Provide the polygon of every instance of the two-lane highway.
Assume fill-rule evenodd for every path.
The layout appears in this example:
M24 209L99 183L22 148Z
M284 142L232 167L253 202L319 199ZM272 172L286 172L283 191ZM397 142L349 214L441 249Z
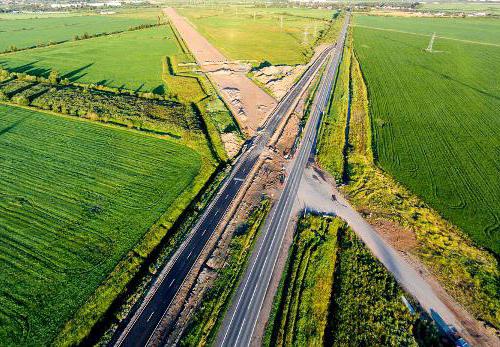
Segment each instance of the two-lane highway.
M272 210L262 233L262 241L253 262L247 270L236 296L219 332L216 344L222 346L249 346L276 263L291 215L292 209L301 179L308 160L315 143L319 124L321 116L326 109L341 59L349 20L349 14L347 14L336 48L328 58L329 62L321 81L313 103L311 116L304 130L304 135L290 173L285 182L283 190L278 201Z
M146 346L151 339L190 271L210 238L222 220L265 148L272 136L278 128L281 121L292 110L298 100L317 73L331 50L329 47L317 57L295 85L276 107L267 122L249 144L248 148L239 158L229 176L219 190L219 192L210 204L197 223L186 240L157 278L139 308L132 315L125 326L119 328L110 345L121 346Z

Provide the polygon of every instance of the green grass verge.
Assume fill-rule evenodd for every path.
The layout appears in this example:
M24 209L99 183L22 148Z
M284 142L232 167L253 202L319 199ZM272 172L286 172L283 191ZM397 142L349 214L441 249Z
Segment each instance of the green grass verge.
M166 232L206 179L205 174L211 170L198 153L180 144L135 132L68 117L57 116L0 104L0 142L2 157L0 174L3 184L0 190L0 224L2 279L0 316L5 323L0 330L0 338L5 345L50 344L63 328L55 344L75 344L81 340L121 291L140 263Z
M347 121L350 81L349 75L350 71L352 44L350 40L347 39L342 60L339 69L333 92L331 96L328 110L323 116L320 128L316 159L322 168L330 173L338 182L342 181L344 174L344 153L346 137L345 126Z
M327 322L329 304L333 286L333 280L337 251L337 231L345 226L341 220L329 217L322 217L309 215L300 219L292 248L288 265L274 302L275 308L270 318L264 345L281 346L301 345L314 346L322 345Z
M218 270L217 277L212 285L204 295L201 306L197 308L180 342L180 346L204 346L212 343L216 336L217 330L221 323L230 302L233 293L236 289L244 270L259 230L265 220L270 208L270 200L264 199L260 204L251 214L247 221L236 230L229 246L229 254L224 267Z
M327 216L307 215L300 218L286 269L276 295L263 342L263 346L355 346L383 345L387 346L416 345L413 331L417 323L419 329L425 333L429 332L420 321L411 316L401 300L402 291L393 278L371 254L341 219Z

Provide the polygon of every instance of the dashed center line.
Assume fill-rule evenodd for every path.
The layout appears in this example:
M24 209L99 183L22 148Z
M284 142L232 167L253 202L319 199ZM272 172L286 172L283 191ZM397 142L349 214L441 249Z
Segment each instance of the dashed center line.
M154 310L150 315L147 320L148 323L155 312Z
M175 279L173 279L169 285L168 287L170 288L173 284L175 281Z

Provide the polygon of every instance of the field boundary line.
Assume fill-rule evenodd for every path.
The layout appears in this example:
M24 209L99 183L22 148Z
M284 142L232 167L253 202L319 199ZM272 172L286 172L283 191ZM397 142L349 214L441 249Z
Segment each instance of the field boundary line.
M401 33L414 35L428 37L432 37L432 34L425 34L400 30L384 28L369 26L361 25L357 24L353 24L352 27L357 27L378 30L383 31L387 31ZM491 43L479 41L470 40L454 38L449 37L445 36L437 35L434 37L443 39L456 41L468 43L486 45L491 46L500 47L500 44Z

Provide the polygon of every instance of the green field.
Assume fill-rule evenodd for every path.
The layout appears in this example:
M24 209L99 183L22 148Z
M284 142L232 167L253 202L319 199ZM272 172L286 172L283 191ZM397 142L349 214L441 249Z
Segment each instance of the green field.
M156 22L150 20L100 15L92 15L88 16L54 17L33 19L0 20L0 52L12 46L21 49L51 42L58 42L72 40L75 35L80 35L87 33L91 35L101 33L126 30L130 27L137 26L141 24L151 24Z
M355 16L354 22L356 26L366 26L372 28L376 28L403 32L429 36L435 33L439 37L444 37L460 41L472 41L480 43L500 46L500 35L497 34L500 30L500 20L488 18L427 18L368 16ZM408 41L420 40L419 38L415 38ZM471 48L477 46L467 46ZM464 45L462 49L467 48ZM426 43L423 48L426 48Z
M193 185L201 166L201 157L197 152L176 143L140 133L66 117L47 114L10 106L0 105L0 250L0 283L0 339L2 345L49 345L64 325L88 299L129 250L137 244L155 221L170 208L177 208L171 203Z
M500 250L500 207L498 200L500 193L499 171L500 121L498 114L500 107L500 92L498 88L500 55L500 47L496 46L438 38L434 44L434 52L425 52L431 37L355 26L354 33L355 48L367 83L376 153L380 166L439 211L444 217L464 230L479 244L499 254ZM447 35L485 42L492 41L495 34L491 28L499 28L496 20L484 20L484 26L474 30L475 21L466 26L468 20L459 19L455 21L443 19L449 31ZM407 31L421 32L428 21L422 18L416 25L417 19L410 19L400 27ZM396 27L406 18L382 18L377 26ZM356 23L371 26L375 20L371 17L357 17Z
M421 10L437 12L463 12L467 13L474 12L484 12L488 14L492 14L496 15L500 14L500 4L496 3L476 2L443 2L441 3L420 3L417 7L418 10Z
M164 90L164 84L161 75L163 71L162 60L166 55L173 55L179 53L179 48L176 40L169 26L157 27L90 39L65 43L60 45L0 55L0 65L14 72L25 72L29 74L47 76L52 69L57 70L61 76L75 82L100 84L117 88L123 88L141 91L154 91L161 94Z
M300 11L295 11L294 15L283 15L283 29L280 25L280 12L286 9L276 9L272 10L244 8L203 9L179 8L179 13L188 18L200 33L204 36L217 48L230 59L239 60L253 60L256 65L264 61L268 61L273 64L299 64L307 62L311 56L313 43L323 29L327 28L328 22L323 19L315 18L304 18L299 16ZM308 16L311 11L305 11L303 15ZM307 43L304 33L307 29ZM322 11L321 16L326 15Z

